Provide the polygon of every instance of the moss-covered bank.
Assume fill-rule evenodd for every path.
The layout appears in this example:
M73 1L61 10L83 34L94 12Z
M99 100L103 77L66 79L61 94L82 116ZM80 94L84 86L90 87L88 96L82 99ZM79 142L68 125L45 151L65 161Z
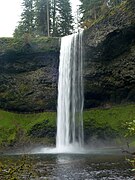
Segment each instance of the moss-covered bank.
M52 112L39 113L31 114L19 114L0 110L0 144L3 146L7 146L7 145L11 146L18 145L20 146L24 144L26 145L30 143L35 143L42 142L42 141L49 144L53 142L54 143L54 138L51 142L51 137L55 138L54 137L54 135L56 131L56 113ZM37 133L35 137L33 133L32 139L31 136L31 130L34 129L35 125L37 127L36 129ZM40 131L44 130L44 134L42 136L41 134L42 132ZM52 132L53 134L53 136L49 134ZM38 138L42 138L40 139L38 141ZM49 142L48 140L49 137ZM42 128L41 126L42 124Z
M1 110L0 111L0 143L1 147L4 146L14 146L18 144L19 146L23 145L32 144L42 144L46 145L55 144L56 128L56 113L54 112L48 112L32 114L21 114L13 113ZM125 105L121 106L118 106L106 109L93 109L85 111L84 112L84 128L85 142L88 142L89 138L96 137L97 139L106 140L112 139L123 138L127 131L127 129L125 126L125 122L129 122L134 120L135 118L135 105Z
M58 52L60 47L60 39L56 37L42 37L32 38L28 37L20 38L12 38L2 37L4 38L0 38L0 54L2 53L6 53L10 54L11 53L15 53L19 54L20 53L24 53L26 54L32 52L34 53L39 52L47 52L52 51Z

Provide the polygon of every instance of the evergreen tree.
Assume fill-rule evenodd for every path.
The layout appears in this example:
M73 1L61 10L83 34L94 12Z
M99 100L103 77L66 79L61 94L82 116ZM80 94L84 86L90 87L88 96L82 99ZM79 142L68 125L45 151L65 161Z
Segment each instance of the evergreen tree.
M23 4L22 2L23 7L23 11L21 15L21 21L19 23L18 27L15 29L14 36L19 37L17 36L22 36L23 34L28 33L32 35L33 35L35 30L34 17L34 5L33 0L23 0Z
M70 2L70 0L23 0L23 11L21 15L21 19L18 26L15 30L14 35L16 37L21 36L26 33L28 33L34 36L48 36L51 32L52 36L63 36L71 34L73 30L73 27L72 22L73 24L72 12Z
M99 11L100 11L99 9L103 1L104 0L81 0L82 3L80 7L81 11L83 14L83 18L82 18L84 21L90 19L97 19L99 15Z
M108 9L114 7L118 5L123 1L125 0L80 0L82 3L80 7L80 11L82 12L83 16L81 20L82 22L82 26L85 27L89 27L93 22L94 21L100 17L101 16L103 16L107 11L108 13Z
M69 0L58 0L58 6L57 4L58 8L58 24L57 26L59 35L62 36L68 35L72 33L73 29L73 25L72 24L73 22L72 11L71 7L70 2Z
M58 12L58 7L57 9L58 4L58 0L52 0L51 3L51 11L50 15L51 19L51 26L52 36L55 36L53 37L58 36L58 14L57 16Z
M118 5L124 0L108 0L108 2L107 2L109 6L109 7L113 7Z
M35 17L36 31L37 35L43 36L41 35L43 35L47 36L48 34L48 23L47 10L48 6L47 5L48 1L46 0L35 0ZM50 12L50 9L49 10Z

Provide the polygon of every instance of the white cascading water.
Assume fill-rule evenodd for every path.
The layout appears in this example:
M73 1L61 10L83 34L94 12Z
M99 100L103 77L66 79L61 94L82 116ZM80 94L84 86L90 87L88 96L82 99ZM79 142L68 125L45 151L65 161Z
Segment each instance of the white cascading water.
M83 104L84 100L83 95L83 72L82 51L82 32L63 37L61 41L60 61L59 70L58 95L57 119L57 131L56 144L56 148L58 152L68 152L79 151L79 149L83 148L84 137L83 136Z
M84 143L83 126L83 104L84 100L83 93L83 70L82 47L82 38L83 32L80 32L75 34L63 37L61 41L60 60L59 69L58 94L57 118L57 131L56 144L56 148L41 148L33 150L31 153L83 153L87 153L85 149L83 147Z

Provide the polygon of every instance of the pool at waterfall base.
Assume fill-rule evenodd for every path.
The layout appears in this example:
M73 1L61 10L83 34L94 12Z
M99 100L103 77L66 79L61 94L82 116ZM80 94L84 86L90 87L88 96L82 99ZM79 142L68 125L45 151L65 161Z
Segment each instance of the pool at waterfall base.
M51 180L99 180L133 180L134 178L134 174L131 170L131 168L130 164L126 161L126 156L122 155L120 151L115 149L109 150L101 149L103 150L94 150L86 154L56 154L58 153L52 154L54 153L47 154L47 152L43 154L42 152L38 154L30 154L26 155L27 159L25 163L27 165L32 164L31 170L35 173L30 173L32 174L30 179L33 180L46 180L44 179ZM2 163L11 163L11 165L13 161L14 164L22 158L22 155L14 155L8 154L10 155L3 155L0 157ZM27 179L29 173L23 172L21 175L20 179Z

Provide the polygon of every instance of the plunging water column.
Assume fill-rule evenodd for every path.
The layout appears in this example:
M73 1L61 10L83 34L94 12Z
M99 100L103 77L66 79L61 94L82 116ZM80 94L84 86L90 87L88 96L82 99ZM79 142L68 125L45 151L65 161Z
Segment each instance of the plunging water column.
M82 51L82 31L81 33L77 33L72 35L63 37L61 40L60 62L59 68L58 97L57 118L57 128L56 147L58 152L66 152L79 151L83 146L83 112L83 100L84 102L83 93L83 72Z

